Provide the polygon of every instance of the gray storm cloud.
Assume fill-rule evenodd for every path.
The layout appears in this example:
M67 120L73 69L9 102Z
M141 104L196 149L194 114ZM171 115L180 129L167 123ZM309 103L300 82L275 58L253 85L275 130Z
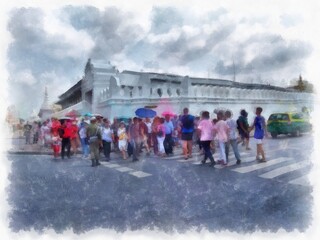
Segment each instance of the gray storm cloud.
M113 55L121 52L138 41L142 30L141 26L132 22L133 14L129 12L125 12L115 7L109 7L102 11L94 7L88 6L77 7L69 6L64 8L64 18L77 30L84 30L91 36L95 44L90 55L92 58L107 59L111 59Z
M237 73L242 73L246 74L258 71L258 72L263 73L280 70L287 68L291 68L300 71L306 58L311 54L312 50L311 46L307 43L302 41L294 40L289 41L284 39L279 35L265 34L260 35L256 35L239 44L238 47L240 49L239 54L235 55L234 60ZM232 75L234 72L233 62L228 59L218 61L214 69L218 73L222 75ZM257 50L251 60L247 61L245 59L245 54L253 44Z

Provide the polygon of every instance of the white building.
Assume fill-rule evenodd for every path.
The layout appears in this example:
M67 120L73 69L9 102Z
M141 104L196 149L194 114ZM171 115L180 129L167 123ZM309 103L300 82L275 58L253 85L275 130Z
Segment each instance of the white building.
M62 105L63 110L58 113L62 115L73 109L84 113L88 112L95 113L99 113L109 118L117 117L131 117L136 115L134 113L137 108L148 106L154 106L154 109L160 116L163 111L169 110L177 113L181 113L184 107L188 107L191 113L197 115L203 110L207 110L211 113L217 108L224 108L231 109L237 117L240 109L245 109L252 114L256 106L261 106L264 110L264 115L267 116L272 112L293 111L300 111L303 106L313 109L313 94L294 91L295 90L268 85L240 83L228 80L202 78L147 72L124 71L120 72L113 66L109 63L105 64L98 62L94 62L89 59L85 67L85 75L81 80L59 97L61 99L56 103Z

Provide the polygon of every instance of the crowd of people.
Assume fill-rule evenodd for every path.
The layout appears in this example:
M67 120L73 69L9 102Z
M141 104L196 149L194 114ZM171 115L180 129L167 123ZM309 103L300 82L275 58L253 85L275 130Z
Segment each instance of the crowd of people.
M263 148L263 139L267 133L265 119L261 116L262 108L258 107L256 110L254 122L250 126L248 122L248 113L244 110L240 110L240 115L237 120L233 119L231 110L218 111L215 118L210 118L210 113L207 111L202 111L199 117L190 114L188 108L184 108L182 115L167 114L162 117L156 116L152 119L135 117L127 119L127 121L120 121L114 117L112 124L108 118L101 116L83 116L81 120L73 119L58 119L54 117L42 123L25 124L24 129L24 135L26 139L26 144L35 144L39 143L45 147L52 147L54 158L58 159L71 158L71 156L81 152L83 158L87 159L91 159L93 167L100 165L100 161L110 161L110 153L113 151L121 155L122 159L127 160L130 156L133 162L138 161L143 150L147 156L152 154L164 157L172 155L177 147L182 147L184 159L192 158L193 146L196 144L204 156L202 163L205 164L208 158L210 161L210 165L220 164L224 166L228 166L230 145L232 149L238 164L241 164L241 157L237 146L241 143L247 150L251 150L249 146L250 132L254 129L254 140L257 146L257 150L256 159L260 161L266 161L265 154ZM219 153L219 159L215 161L213 154L216 148Z

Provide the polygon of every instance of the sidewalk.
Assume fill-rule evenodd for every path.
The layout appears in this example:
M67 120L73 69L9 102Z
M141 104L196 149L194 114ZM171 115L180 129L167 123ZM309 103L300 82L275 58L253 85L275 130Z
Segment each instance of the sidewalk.
M42 146L39 144L25 144L25 138L23 137L14 137L12 138L8 138L6 139L9 146L7 151L5 151L9 154L19 154L26 155L24 154L37 155L52 155L53 153L52 149L50 147L46 147ZM11 143L11 147L10 145Z

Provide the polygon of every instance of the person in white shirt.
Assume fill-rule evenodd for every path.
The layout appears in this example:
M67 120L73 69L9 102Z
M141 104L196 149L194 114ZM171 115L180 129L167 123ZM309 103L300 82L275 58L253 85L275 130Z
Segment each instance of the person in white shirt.
M237 124L235 120L233 118L232 120L232 115L230 111L227 111L225 112L226 122L229 127L229 141L227 142L225 147L226 155L227 162L228 162L229 150L231 144L235 156L237 160L237 162L235 163L240 164L241 162L240 155L238 150L238 146L237 139L238 138L237 133Z
M104 119L103 122L102 133L102 137L103 151L107 162L110 161L111 145L112 141L113 143L114 136L113 131L110 127L110 124L108 119Z
M214 132L216 132L218 140L219 146L219 152L220 158L218 161L218 163L222 164L223 166L227 166L227 161L225 151L225 143L228 142L229 134L229 128L227 124L224 120L224 113L220 111L220 112L217 113L218 122L215 124L214 128Z

